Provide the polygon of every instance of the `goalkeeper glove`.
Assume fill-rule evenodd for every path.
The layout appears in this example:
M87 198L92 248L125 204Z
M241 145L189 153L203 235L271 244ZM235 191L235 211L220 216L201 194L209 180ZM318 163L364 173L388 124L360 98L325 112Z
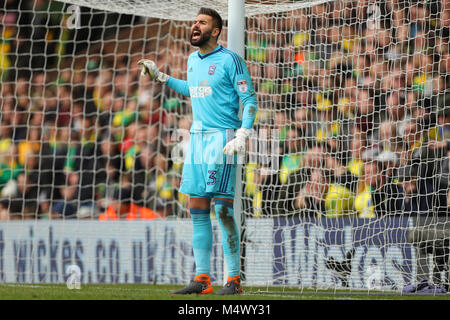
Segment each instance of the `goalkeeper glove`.
M168 81L169 77L168 75L161 72L159 70L155 63L151 60L146 59L142 59L136 64L144 66L143 67L141 72L141 76L145 76L147 74L149 75L151 79L162 83L166 83Z
M235 154L235 153L240 154L245 154L246 138L250 135L251 131L250 129L243 128L239 128L236 132L235 138L227 143L224 148L223 151L225 154L231 156Z

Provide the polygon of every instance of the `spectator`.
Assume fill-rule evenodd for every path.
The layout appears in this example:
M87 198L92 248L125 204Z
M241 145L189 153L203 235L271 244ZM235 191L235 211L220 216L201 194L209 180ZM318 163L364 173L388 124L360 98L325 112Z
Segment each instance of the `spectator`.
M404 160L403 162L408 164L413 163L423 163L419 172L421 177L433 177L437 173L434 162L443 157L443 149L432 149L434 144L430 144L424 139L424 135L420 125L413 120L407 122L405 126L403 140L405 141L406 149L403 156Z
M257 217L261 217L262 213L262 199L260 171L259 164L256 162L248 162L245 167L245 185L244 192L245 196L243 200L243 210L249 213L250 216Z
M364 139L364 135L360 133L356 133L353 137L350 144L351 152L351 157L349 162L347 166L347 170L357 177L361 177L362 173L363 173L364 163L362 159L362 155L366 148L366 140Z
M9 124L11 127L11 137L13 142L17 144L17 143L26 139L27 133L27 111L19 106L16 106L13 116L11 117L11 121Z
M296 196L293 206L298 209L307 209L305 214L308 216L321 215L332 218L340 217L352 214L353 194L348 188L334 179L331 172L327 169L323 168L317 168L312 170L310 178Z
M114 97L112 91L108 91L101 97L101 101L97 102L99 106L98 108L99 114L99 124L102 131L104 131L111 125L112 121L112 115L113 109L112 111Z
M404 213L416 215L431 216L434 214L445 214L447 210L447 201L445 192L438 185L436 186L428 180L422 179L418 176L419 170L419 164L411 164L413 165L403 166L399 168L398 177L403 193L403 207Z
M133 183L132 194L132 198L135 203L139 205L154 208L155 205L154 200L157 191L154 184L156 174L155 165L157 155L153 147L142 147L134 160L133 174L132 179Z
M399 200L399 189L395 184L387 182L387 178L384 172L384 168L382 162L372 161L364 163L364 173L359 180L354 204L354 208L359 218L371 218L382 217L388 215L393 215L401 213L401 204Z
M373 127L376 122L376 115L373 96L370 95L369 91L360 89L356 93L356 98L355 121L355 127L356 131L362 133L369 139L373 133Z
M33 74L32 83L31 82L32 88L31 93L33 98L40 98L44 97L44 94L46 86L46 74L43 72L37 72ZM28 89L25 95L28 96Z
M301 138L307 145L311 145L313 143L317 128L317 123L314 119L310 107L306 106L304 106L295 109L295 113L294 117L295 121L295 126L299 132Z
M405 97L397 91L393 91L387 95L386 100L386 112L387 110L386 118L390 121L397 127L398 133L401 137L403 135L406 122L411 119L411 115L407 114L405 106Z
M58 99L57 110L57 115L56 122L57 120L57 125L61 127L65 126L69 126L71 121L71 114L72 104L71 89L69 84L61 84L56 87L57 99Z
M350 172L347 169L337 158L331 155L327 155L325 166L331 173L331 182L325 201L327 212L327 216L335 218L352 214L352 209L355 195L354 194L356 190L356 182L357 178Z
M288 132L286 138L285 149L286 149L281 161L280 172L280 176L279 178L281 183L287 183L289 175L295 171L300 169L301 159L303 155L303 151L306 146L305 140L301 136L296 128L291 128Z
M306 149L305 153L302 157L298 169L292 172L292 173L288 178L288 182L282 186L280 198L282 203L283 209L288 212L292 212L296 209L293 206L293 201L301 190L309 180L310 177L313 170L317 169L324 168L326 164L326 153L327 149L325 144L312 144Z
M65 183L66 179L65 175L69 172L73 172L75 167L75 156L77 149L76 133L70 131L70 128L66 127L56 128L58 127L52 127L53 133L49 141L50 151L53 156L54 161L50 164L54 165L50 170L55 174L52 182L54 187L51 191L50 197L58 200L60 196L58 188Z
M50 212L51 203L57 191L56 185L55 181L57 177L57 172L54 171L55 165L55 157L49 142L49 137L47 131L43 131L41 136L39 152L38 150L35 154L35 158L36 156L38 160L38 164L37 166L39 174L38 182L39 190L39 214L43 217L47 218L51 217L51 210Z
M401 137L397 132L398 128L389 120L384 120L380 125L377 132L378 140L378 145L377 147L379 152L387 151L395 153L399 159L403 149L403 141Z
M20 173L17 178L17 191L10 201L10 217L13 219L35 219L37 215L37 210L38 188L37 181L34 180L34 176L24 173Z
M94 197L95 193L95 186L100 182L98 176L99 172L98 169L99 162L97 160L99 150L97 141L96 118L94 117L81 117L80 138L80 143L77 143L74 158L73 167L72 171L78 173L80 181L79 180L80 186L79 194L80 206L86 206L95 207Z
M439 149L439 148L443 149L447 151L450 150L447 146L447 144L450 140L450 94L443 94L437 97L438 103L436 114L437 114L437 124L436 131L434 138L429 140L430 148L435 149Z
M117 151L117 147L113 140L107 134L101 138L99 152L97 159L98 164L97 179L98 183L95 185L96 191L96 197L97 207L101 210L106 210L112 200L115 191L118 187L120 182L120 175L122 163L120 155Z
M326 142L332 148L336 146L335 140L331 140L338 136L340 128L339 123L336 121L337 111L332 104L331 98L325 96L321 93L317 93L315 98L316 102L316 106L318 113L318 120L321 124L321 127L317 129L316 134L316 142L321 143Z
M326 200L327 193L329 189L330 185L330 175L327 171L320 168L312 170L311 175L309 181L305 185L299 192L295 197L293 207L300 210L300 215L306 217L325 216L327 215Z
M112 204L107 208L105 212L100 214L98 218L100 221L115 220L152 220L157 219L162 217L152 210L148 208L138 206L131 202L131 197L130 190L121 188L116 190Z
M39 151L41 147L41 131L39 127L30 127L28 130L28 134L27 139L22 141L18 143L17 147L18 157L18 162L23 166L25 163L27 154L39 152Z
M287 133L289 129L289 126L287 118L286 113L283 109L283 111L279 110L281 111L275 111L274 115L274 128L273 126L274 132L278 133L279 138L279 142L280 152L278 153L282 153L282 149L284 148L284 145L286 138Z
M52 218L61 218L65 219L70 218L76 218L77 213L80 204L79 199L80 189L79 182L80 178L78 173L69 172L66 176L65 184L60 186L59 191L60 194L59 199L54 204L52 208L53 211Z
M16 150L16 146L14 144L10 144L6 146L6 149L2 153L0 159L0 188L4 187L6 183L7 183L11 180L17 180L18 176L23 172L23 166L18 163L16 155L17 154Z

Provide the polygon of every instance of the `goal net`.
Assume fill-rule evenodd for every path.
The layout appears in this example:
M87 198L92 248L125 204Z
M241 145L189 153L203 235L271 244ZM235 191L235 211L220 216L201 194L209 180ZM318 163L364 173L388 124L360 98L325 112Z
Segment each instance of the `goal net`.
M448 88L450 7L446 1L354 1L348 0L320 1L256 0L246 2L245 59L258 96L258 112L242 170L241 215L242 278L247 289L274 286L306 289L344 289L398 291L427 280L431 291L447 289L450 229L448 218L450 116ZM226 21L229 15L226 1L76 0L4 0L0 2L1 37L0 48L0 196L0 280L6 282L59 282L68 280L67 267L76 264L81 270L83 283L186 283L195 271L191 244L192 229L187 208L189 197L178 192L192 118L190 100L161 85L140 77L139 59L153 59L163 72L185 80L187 57L195 50L189 43L190 26L201 6L216 8ZM223 278L223 261L219 227L214 218L213 280L219 284ZM226 22L219 42L227 47Z

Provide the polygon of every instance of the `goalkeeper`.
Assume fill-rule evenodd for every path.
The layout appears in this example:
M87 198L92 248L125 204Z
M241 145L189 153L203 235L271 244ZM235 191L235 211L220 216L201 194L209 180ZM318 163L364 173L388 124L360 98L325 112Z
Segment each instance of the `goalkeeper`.
M222 19L214 9L201 8L191 29L190 43L200 49L190 55L187 64L187 81L176 79L159 71L154 62L146 59L137 62L143 66L142 75L149 75L151 79L166 84L178 93L191 98L193 117L189 150L185 158L180 192L190 195L189 208L193 225L193 248L196 267L196 276L185 288L171 292L175 294L206 294L212 292L210 276L210 259L213 237L210 216L211 204L214 200L214 208L222 233L222 243L228 274L226 285L216 294L238 294L242 292L240 281L240 249L238 229L234 216L233 205L236 171L236 154L245 154L246 139L250 134L257 110L257 101L248 70L242 58L233 52L218 44L218 38L222 29ZM239 98L243 104L242 121L239 117Z

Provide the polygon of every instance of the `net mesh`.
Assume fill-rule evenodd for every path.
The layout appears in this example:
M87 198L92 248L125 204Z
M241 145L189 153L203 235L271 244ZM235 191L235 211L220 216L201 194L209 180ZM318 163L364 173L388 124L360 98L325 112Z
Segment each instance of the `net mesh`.
M133 0L135 1L114 1L102 0L98 1L88 0L62 0L62 2L98 9L127 14L172 20L183 21L191 21L195 20L196 14L191 8L207 7L215 9L221 16L224 20L228 18L228 2L219 0L211 1L204 0L198 1L174 1L166 2ZM308 1L302 0L298 1L284 0L270 1L246 1L245 8L245 13L247 17L260 14L267 14L291 11L299 8L308 7L312 4L324 3L330 0L318 0Z
M246 37L245 58L258 96L259 108L253 134L249 140L247 161L243 169L242 209L245 220L242 231L242 275L248 285L272 285L337 288L343 287L394 290L424 278L437 284L448 283L448 253L447 196L449 185L448 141L450 137L448 103L449 38L450 8L445 1L338 1L252 1L246 4ZM126 219L152 219L159 216L181 220L188 217L186 196L177 192L192 119L189 100L161 85L140 77L137 61L143 58L153 59L163 72L185 80L187 57L193 50L188 41L191 23L201 3L137 1L35 1L0 0L1 39L0 49L1 97L0 145L1 220L65 220L73 219L106 220L121 210L120 204L132 205ZM229 17L225 1L205 1L205 6L217 8L224 18ZM225 26L220 43L226 46L227 30ZM183 246L179 254L189 255Z

